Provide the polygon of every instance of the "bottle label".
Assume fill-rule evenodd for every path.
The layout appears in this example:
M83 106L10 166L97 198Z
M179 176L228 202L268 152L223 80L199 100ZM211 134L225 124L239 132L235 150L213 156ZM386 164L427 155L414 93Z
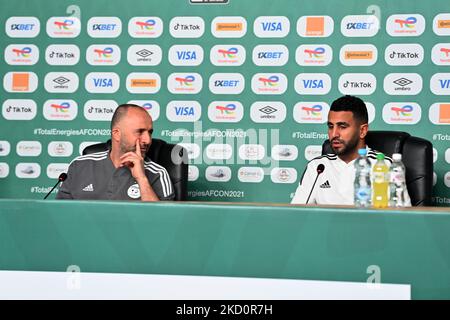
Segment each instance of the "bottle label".
M391 173L391 182L398 184L403 183L405 182L404 175L401 173Z
M375 172L373 175L374 183L384 183L388 181L386 178L386 177L385 173L379 172Z
M358 189L356 193L357 199L363 201L368 201L370 198L370 189L368 188L364 188L362 187Z

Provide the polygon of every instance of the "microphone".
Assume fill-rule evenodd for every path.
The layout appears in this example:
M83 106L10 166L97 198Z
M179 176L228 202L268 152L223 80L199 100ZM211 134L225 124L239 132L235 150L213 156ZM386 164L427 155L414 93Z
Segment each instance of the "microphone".
M67 174L65 173L61 173L58 178L58 181L57 182L44 198L44 200L48 197L57 186L59 183L65 181L67 178Z
M308 203L314 189L316 183L320 174L322 174L324 172L325 166L323 164L319 164L316 169L317 173L317 175L310 192L306 202L307 205Z

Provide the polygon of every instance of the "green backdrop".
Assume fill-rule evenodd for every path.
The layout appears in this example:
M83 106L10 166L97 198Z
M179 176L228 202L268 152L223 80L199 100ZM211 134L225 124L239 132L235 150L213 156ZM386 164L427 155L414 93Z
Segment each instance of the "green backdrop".
M190 200L207 200L289 202L307 162L305 155L308 146L320 146L326 136L326 125L322 123L297 123L293 114L295 105L301 102L329 103L342 94L338 86L340 75L347 73L370 73L377 78L376 90L372 94L360 96L375 107L375 116L370 128L377 130L401 130L432 141L436 150L434 200L436 205L450 205L449 143L450 139L449 121L444 119L440 125L433 124L428 116L431 105L450 103L448 92L444 84L439 95L430 91L430 80L436 73L443 73L441 80L449 79L449 61L437 66L432 60L432 48L439 43L450 49L450 36L436 34L433 30L433 20L437 15L450 12L447 0L421 1L349 1L321 0L313 1L277 0L230 0L228 4L190 4L189 0L172 0L168 1L138 0L127 2L114 0L78 1L24 1L19 2L1 1L0 20L0 49L6 56L12 45L33 45L39 48L39 59L35 65L9 65L4 58L0 65L0 71L4 84L1 88L2 115L0 121L0 177L0 198L42 198L55 181L54 176L79 153L81 143L108 140L109 121L89 121L84 115L84 104L90 100L113 100L119 103L135 100L156 101L160 107L160 116L155 122L155 137L174 142L191 142L200 145L203 156L190 161L199 170L199 177L189 184ZM180 139L170 135L178 129L185 129L189 132L206 132L212 128L239 136L239 129L248 135L255 133L258 141L253 141L249 138L229 140L232 155L229 160L211 160L205 157L209 143L223 143L213 138ZM423 89L416 95L389 95L383 88L384 77L392 73L417 73L423 78ZM347 37L341 31L341 22L345 16L374 14L380 20L380 29L373 37ZM424 50L423 62L415 66L389 65L385 60L385 50L391 44L420 44ZM376 63L370 66L345 66L340 61L340 49L347 44L371 44L377 48L378 56ZM422 15L425 19L425 31L414 37L389 35L385 28L390 15L414 15ZM397 103L401 107L416 102L421 108L421 119L415 125L389 124L383 120L383 107L388 103ZM297 23L302 16L330 16L334 22L334 32L328 37L301 37L297 31ZM300 45L328 45L333 51L332 61L326 66L303 66L296 62L296 51ZM247 24L247 32L241 38L218 38L211 33L211 25L215 17L243 16ZM209 77L217 73L239 73L244 77L245 87L241 94L213 94L209 88ZM260 45L286 46L290 54L286 64L278 66L257 66L252 59L253 48ZM331 78L331 90L323 95L299 94L296 89L296 76L302 73L316 74L325 73ZM161 77L161 88L156 94L132 94L127 89L127 76L134 72L155 72ZM238 102L243 105L243 119L239 122L230 123L212 122L208 116L208 107L213 101ZM198 122L176 122L167 120L166 107L172 101L198 101L203 111ZM89 93L85 87L85 77L92 72L115 72L120 78L120 87L114 94ZM76 16L80 18L81 32L76 38L51 38L46 31L47 22L51 17ZM162 52L162 61L154 66L133 66L127 62L127 51L131 45L158 45ZM197 66L173 66L168 59L169 49L175 45L197 45L203 48L203 62ZM128 31L129 20L135 17L160 17L164 26L161 36L154 38L133 38ZM204 24L204 34L197 38L176 38L170 34L170 22L173 17L189 17L202 17ZM44 78L50 72L75 72L79 78L79 87L74 93L49 93L44 86ZM116 38L92 38L87 31L88 21L93 17L118 17L122 24L122 33ZM168 77L173 73L199 74L203 80L203 85L198 94L178 94L169 92L167 85ZM246 48L246 60L241 66L216 66L210 60L210 52L215 45ZM257 17L267 17L266 22L274 21L269 17L279 16L286 17L290 23L289 33L284 37L257 37L254 32L254 24ZM272 102L282 102L286 107L286 119L280 123L255 123L251 117L251 106L256 102L264 102L260 106L270 106ZM49 45L78 45L80 52L79 62L71 66L49 65L46 61L46 50ZM287 77L287 91L278 95L257 94L252 89L252 77L263 72L262 78L281 73ZM54 99L60 101L72 100L78 104L78 115L71 121L49 121L44 116L45 102ZM121 49L121 59L117 65L90 65L86 60L86 52L91 45L114 45ZM40 33L34 38L11 37L6 34L9 17L36 17L40 22ZM7 92L7 76L9 72L34 72L39 79L37 90L32 93ZM38 108L33 120L10 120L5 114L11 100L24 99L33 100ZM241 160L238 150L243 143L258 144L265 146L264 158L255 161ZM290 154L278 161L271 157L272 145L289 145ZM73 153L64 157L53 156L58 147L66 149L68 144L59 145L59 141L68 142L73 146ZM26 177L30 162L32 170L38 164L42 172L35 178L19 178L16 173ZM226 147L220 146L209 150L213 157ZM92 131L83 130L77 133L61 130L100 129ZM297 147L299 157L292 156L293 146ZM243 167L267 169L262 176L260 169L239 169ZM35 144L21 141L39 141L41 146ZM249 180L258 182L242 182L239 177ZM255 150L247 148L247 155ZM444 20L443 33L447 30ZM189 21L184 18L177 21Z

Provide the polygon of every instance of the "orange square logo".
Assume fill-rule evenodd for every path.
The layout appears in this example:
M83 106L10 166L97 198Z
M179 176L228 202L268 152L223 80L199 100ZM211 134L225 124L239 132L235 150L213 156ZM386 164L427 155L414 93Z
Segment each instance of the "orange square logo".
M243 24L241 23L219 23L217 24L216 25L216 31L242 31L243 29Z
M450 20L438 20L438 28L450 28Z
M29 74L27 73L13 73L12 78L12 91L19 91L24 92L29 91Z
M153 88L157 86L157 80L155 79L131 79L131 87L151 88Z
M439 123L443 123L450 124L450 104L440 104L439 113Z
M345 59L350 60L360 60L364 59L371 60L373 59L373 52L371 51L345 51Z
M323 36L324 34L324 17L307 17L306 24L306 35L309 36Z

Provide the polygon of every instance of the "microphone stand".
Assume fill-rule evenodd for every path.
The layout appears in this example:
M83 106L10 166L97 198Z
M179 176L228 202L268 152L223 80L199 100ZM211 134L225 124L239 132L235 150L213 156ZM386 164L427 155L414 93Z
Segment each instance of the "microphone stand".
M309 195L305 204L308 204L310 198L315 187L317 181L320 174L322 174L325 168L326 167L322 164L319 164L316 169L317 173L317 175L312 187Z
M56 184L53 187L47 194L44 198L44 200L47 199L47 198L57 186L60 182L62 182L67 178L67 174L65 173L61 173Z

